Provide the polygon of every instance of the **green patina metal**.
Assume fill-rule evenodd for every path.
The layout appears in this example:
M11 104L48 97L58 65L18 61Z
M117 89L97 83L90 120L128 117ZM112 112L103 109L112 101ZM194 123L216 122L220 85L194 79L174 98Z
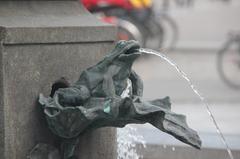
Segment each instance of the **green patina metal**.
M134 41L119 41L113 51L104 57L105 58L95 65L82 72L78 81L70 86L64 86L62 85L53 89L50 97L45 97L40 93L39 101L43 108L49 127L53 133L62 138L62 147L61 152L64 159L70 159L74 154L74 149L76 145L78 136L87 131L96 129L102 127L123 127L127 124L134 123L140 124L147 123L151 124L160 130L173 136L179 140L196 148L200 148L201 144L201 141L197 133L188 126L184 115L181 115L171 112L171 105L169 97L150 101L142 101L143 88L143 84L140 78L132 69L132 64L142 53L138 51L140 47L138 43Z
M104 112L106 113L110 113L111 107L110 103L111 105L111 100L107 101L104 103Z

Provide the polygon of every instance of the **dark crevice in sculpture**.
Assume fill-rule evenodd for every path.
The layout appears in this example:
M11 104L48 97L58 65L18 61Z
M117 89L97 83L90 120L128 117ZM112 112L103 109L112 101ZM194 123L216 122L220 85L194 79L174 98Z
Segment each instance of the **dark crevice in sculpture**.
M105 56L103 60L82 72L78 81L71 85L63 78L56 82L53 86L50 97L44 97L41 93L39 100L44 109L44 111L49 127L53 133L62 138L61 152L64 159L71 158L74 154L74 149L77 143L78 136L87 131L93 130L102 127L123 127L127 124L134 123L140 124L149 123L164 132L170 134L181 141L196 148L200 148L201 144L201 140L195 131L189 128L186 122L185 116L171 112L171 105L169 97L150 101L143 101L141 97L143 93L143 83L139 77L131 68L133 63L142 53L138 51L140 46L134 41L119 41L112 52Z
M70 83L64 78L66 77L61 77L61 78L53 83L50 95L50 96L52 99L54 95L57 90L61 88L65 88L70 87Z

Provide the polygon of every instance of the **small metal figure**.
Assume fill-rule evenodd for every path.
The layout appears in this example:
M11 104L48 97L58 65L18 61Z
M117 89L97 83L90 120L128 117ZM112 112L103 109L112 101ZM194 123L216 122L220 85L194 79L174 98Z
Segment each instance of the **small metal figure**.
M112 52L104 57L105 58L95 65L83 71L78 81L72 85L68 85L68 83L62 79L55 84L50 96L46 98L40 93L39 101L43 107L48 124L48 125L52 132L63 139L61 152L64 159L70 159L74 154L74 150L76 146L78 136L87 131L96 129L102 127L123 127L127 124L134 123L140 124L149 123L151 124L160 130L173 136L179 140L196 148L201 148L201 141L197 133L193 130L189 128L186 122L185 116L171 112L171 104L169 98L159 99L146 102L142 100L143 88L143 84L139 76L131 69L133 62L142 54L139 51L140 45L134 41L119 41Z

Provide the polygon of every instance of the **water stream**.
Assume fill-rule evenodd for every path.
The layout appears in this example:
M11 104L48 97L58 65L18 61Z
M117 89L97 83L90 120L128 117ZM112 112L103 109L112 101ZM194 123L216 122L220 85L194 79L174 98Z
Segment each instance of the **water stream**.
M142 148L146 148L146 144L144 139L143 136L140 135L135 127L130 125L128 125L123 128L121 128L117 129L117 139L118 147L117 151L118 155L117 159L141 159L144 157L136 151Z
M196 87L189 78L185 72L180 69L178 65L165 55L161 53L154 50L143 48L142 48L138 50L140 51L138 52L142 52L142 53L155 55L159 57L175 68L175 69L181 76L183 78L187 81L189 85L194 92L201 100L205 106L207 111L207 112L212 120L215 127L217 131L217 132L221 138L221 140L224 145L225 146L230 159L234 159L232 152L223 134L216 121L215 117L214 117L209 104L204 97L198 90Z
M123 128L121 128L117 129L117 142L118 146L117 151L118 155L117 159L142 159L143 156L138 153L137 150L142 148L146 148L146 144L144 139L142 135L140 135L136 128L134 126L128 125ZM130 80L128 78L126 89L122 92L121 96L122 98L129 97L131 92L132 84Z

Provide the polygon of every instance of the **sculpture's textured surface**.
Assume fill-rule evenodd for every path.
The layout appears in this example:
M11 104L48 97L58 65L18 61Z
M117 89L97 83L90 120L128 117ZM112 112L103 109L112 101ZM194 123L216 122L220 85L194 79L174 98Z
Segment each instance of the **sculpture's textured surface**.
M83 132L101 127L111 126L116 127L123 127L127 124L132 123L137 123L142 124L148 122L160 130L167 133L188 144L197 148L200 148L201 144L200 138L195 131L189 128L186 122L185 116L171 112L171 105L168 97L146 102L141 99L143 91L143 85L141 80L135 72L131 69L133 62L142 54L138 51L140 46L134 41L120 41L116 46L114 50L101 61L97 64L83 71L78 81L74 84L70 86L66 83L66 85L62 84L59 89L54 88L50 97L46 98L42 95L40 95L39 102L43 105L45 114L50 128L54 133L63 139L62 150L64 158L68 158L72 156L77 142L77 137Z

